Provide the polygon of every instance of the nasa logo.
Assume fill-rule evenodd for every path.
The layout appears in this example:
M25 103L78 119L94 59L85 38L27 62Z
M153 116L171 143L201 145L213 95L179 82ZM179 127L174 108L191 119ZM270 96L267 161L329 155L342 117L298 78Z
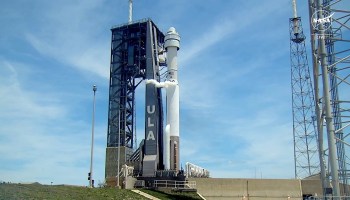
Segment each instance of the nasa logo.
M332 14L325 10L317 10L317 11L313 13L311 21L311 23L314 29L319 31L321 27L324 30L330 29L332 21L332 17L334 13ZM319 17L322 16L324 17Z

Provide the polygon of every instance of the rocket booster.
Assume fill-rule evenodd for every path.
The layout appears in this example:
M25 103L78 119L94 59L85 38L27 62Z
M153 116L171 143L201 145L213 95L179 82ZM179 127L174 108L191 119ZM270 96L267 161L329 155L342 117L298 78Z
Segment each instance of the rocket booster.
M166 59L168 69L167 76L167 81L173 84L168 84L167 91L167 123L165 133L164 142L168 144L164 144L164 159L165 169L179 170L180 151L179 150L179 90L178 79L177 52L180 46L180 36L176 31L174 27L170 27L165 37L165 45L167 60ZM170 144L167 142L170 141ZM170 150L168 155L169 148Z

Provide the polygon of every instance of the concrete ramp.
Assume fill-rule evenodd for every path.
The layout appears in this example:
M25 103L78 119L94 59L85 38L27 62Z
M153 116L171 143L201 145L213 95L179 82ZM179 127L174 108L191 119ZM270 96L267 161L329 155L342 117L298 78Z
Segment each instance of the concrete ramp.
M298 200L302 199L302 193L301 184L300 180L280 179L235 179L213 178L190 178L189 181L196 181L196 187L198 191L205 199L210 200L244 200L287 200Z
M160 200L160 199L155 197L151 195L146 193L139 190L131 190L131 191L143 196L149 199L154 200Z

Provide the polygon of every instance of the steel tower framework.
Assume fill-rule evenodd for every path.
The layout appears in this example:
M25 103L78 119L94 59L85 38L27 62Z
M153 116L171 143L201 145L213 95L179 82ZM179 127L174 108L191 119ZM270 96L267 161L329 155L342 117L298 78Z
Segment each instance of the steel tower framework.
M108 125L107 137L106 160L105 176L108 185L112 182L118 174L117 169L127 162L134 152L135 118L135 92L138 85L145 79L159 79L159 67L157 57L157 47L164 42L164 36L150 19L145 19L112 28L110 73L109 94ZM154 101L155 109L155 113L153 121L159 122L155 128L154 133L156 138L162 139L161 136L163 116L162 109L162 99L161 90L154 87L146 90L146 103L149 101Z
M293 120L294 151L295 171L295 178L304 178L315 174L319 172L319 163L317 143L317 135L315 130L314 121L315 117L314 110L314 101L312 84L305 45L305 37L302 26L301 18L296 16L296 10L293 18L290 18L290 47L291 69L292 102Z
M319 153L320 157L326 157L325 161L328 166L328 171L325 167L321 171L321 176L324 188L331 187L333 188L332 192L333 196L346 195L350 195L347 187L345 187L349 182L349 157L350 113L350 79L350 20L349 1L343 0L309 0L309 8L311 40L315 90L316 115L320 148ZM327 139L327 146L323 146L323 138Z

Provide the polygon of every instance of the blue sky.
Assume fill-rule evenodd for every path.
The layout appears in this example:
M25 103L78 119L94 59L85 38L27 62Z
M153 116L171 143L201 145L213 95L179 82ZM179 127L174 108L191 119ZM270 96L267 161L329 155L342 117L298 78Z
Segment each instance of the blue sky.
M150 0L146 1L134 0L134 20L150 17L162 31L166 31L170 26L174 26L181 36L181 47L179 57L181 163L191 162L208 169L213 177L252 178L294 178L294 173L289 45L289 18L293 15L290 0L268 0L264 1L226 0L184 0L170 1ZM128 0L99 0L79 1L75 0L43 1L14 0L2 2L0 9L0 106L0 181L31 182L37 181L43 183L88 185L87 176L90 164L90 154L93 84L97 84L96 103L94 169L96 182L103 182L107 127L108 92L111 27L128 21ZM137 103L138 114L137 138L139 143L143 137L143 83L138 90ZM304 32L309 38L307 4L300 1L298 5L298 11L303 20Z

